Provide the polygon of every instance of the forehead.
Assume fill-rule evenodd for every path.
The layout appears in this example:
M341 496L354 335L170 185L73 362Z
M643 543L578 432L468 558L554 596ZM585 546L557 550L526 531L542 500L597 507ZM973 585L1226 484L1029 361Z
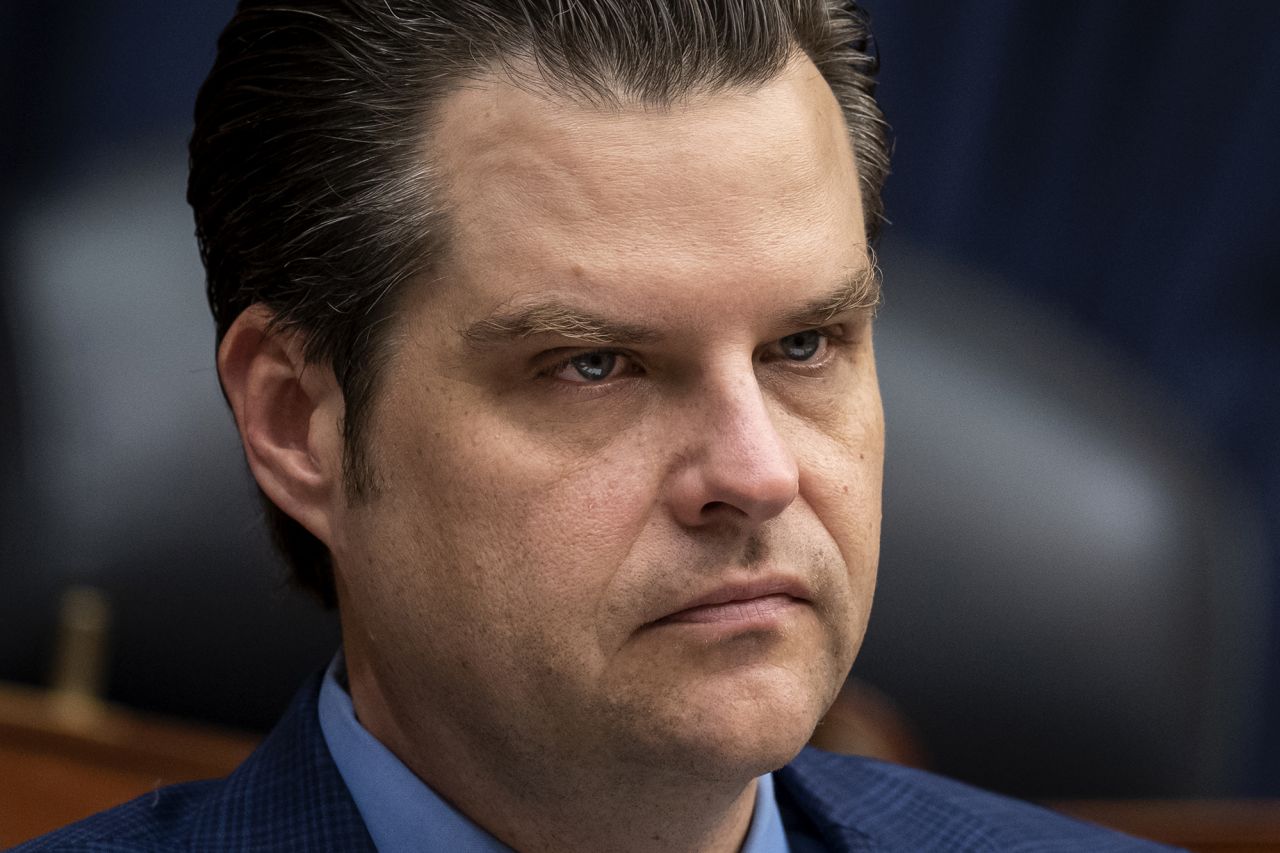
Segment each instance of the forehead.
M754 89L696 93L664 108L630 104L606 109L548 95L498 78L469 84L447 97L440 107L431 142L453 235L444 278L495 300L586 281L603 296L651 298L637 286L676 287L681 294L697 297L692 282L720 288L803 280L827 286L865 264L864 228L854 159L838 103L812 62L797 60L775 78Z

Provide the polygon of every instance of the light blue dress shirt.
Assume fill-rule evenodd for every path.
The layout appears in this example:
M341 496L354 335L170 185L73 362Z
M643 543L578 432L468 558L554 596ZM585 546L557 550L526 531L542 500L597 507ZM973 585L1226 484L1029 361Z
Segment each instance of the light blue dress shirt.
M511 849L465 817L422 782L357 720L345 682L341 652L326 670L319 697L319 720L327 746L378 850L384 853L395 851L448 851L452 853L512 853ZM740 853L790 853L775 795L771 773L759 777L752 822Z

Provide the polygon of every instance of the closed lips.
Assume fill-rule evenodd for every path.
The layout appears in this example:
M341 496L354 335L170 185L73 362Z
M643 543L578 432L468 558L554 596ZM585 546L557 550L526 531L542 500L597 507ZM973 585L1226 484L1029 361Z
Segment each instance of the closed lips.
M810 602L810 593L804 585L792 579L766 579L747 583L726 585L689 601L660 619L655 624L679 622L712 622L745 621L767 617L797 604Z

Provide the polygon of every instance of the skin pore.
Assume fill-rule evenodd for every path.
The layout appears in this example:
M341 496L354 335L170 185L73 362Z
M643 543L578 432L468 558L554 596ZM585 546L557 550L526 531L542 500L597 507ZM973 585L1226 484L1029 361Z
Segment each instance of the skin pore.
M871 342L871 309L875 299L853 157L837 103L812 63L798 58L781 75L756 89L694 95L668 109L601 110L542 95L497 78L460 88L442 103L432 138L455 234L437 277L407 297L369 427L368 448L377 486L367 500L351 504L341 486L340 397L330 371L302 366L296 340L265 334L262 311L248 311L224 341L219 363L255 475L269 496L328 545L334 558L351 692L360 721L415 773L478 824L517 850L737 850L750 821L757 775L782 766L803 746L848 673L866 625L878 556L883 424Z

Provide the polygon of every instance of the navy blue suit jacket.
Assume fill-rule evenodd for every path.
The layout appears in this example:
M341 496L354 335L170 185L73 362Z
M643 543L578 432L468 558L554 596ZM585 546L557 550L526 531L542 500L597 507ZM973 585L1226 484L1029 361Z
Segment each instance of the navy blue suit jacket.
M319 725L317 709L319 677L306 684L280 723L248 760L227 778L167 787L18 847L17 851L116 851L132 853L143 851L374 851L371 839L330 755ZM775 774L776 788L788 830L819 837L830 851L1023 851L1085 851L1103 853L1165 849L1070 820L1034 806L981 791L925 773L869 760L806 749L789 765Z

